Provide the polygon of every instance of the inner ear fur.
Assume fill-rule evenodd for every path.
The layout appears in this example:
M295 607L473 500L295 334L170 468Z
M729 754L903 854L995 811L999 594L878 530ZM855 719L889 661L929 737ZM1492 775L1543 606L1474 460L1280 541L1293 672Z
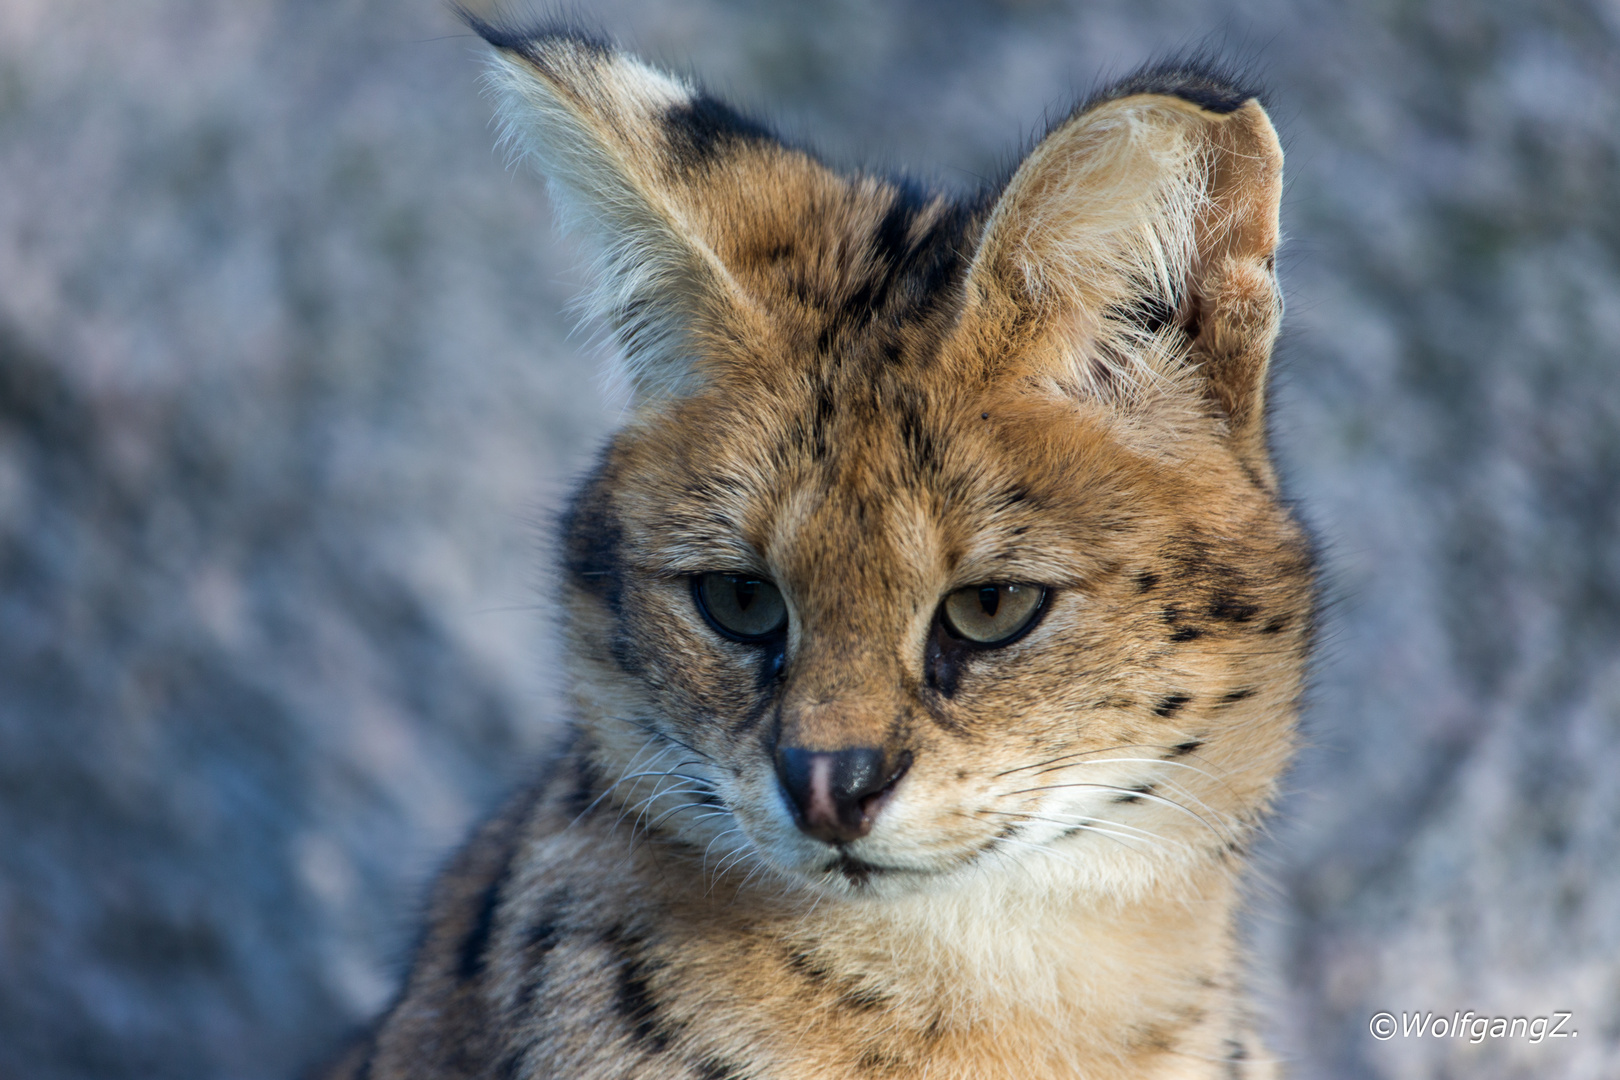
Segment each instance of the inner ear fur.
M1018 167L991 211L969 273L969 319L976 336L994 335L1014 374L1055 384L1064 390L1120 401L1156 383L1193 378L1225 425L1233 450L1264 479L1271 475L1264 430L1265 375L1281 316L1281 297L1274 274L1283 155L1274 129L1258 99L1208 72L1181 70L1135 77L1059 123Z

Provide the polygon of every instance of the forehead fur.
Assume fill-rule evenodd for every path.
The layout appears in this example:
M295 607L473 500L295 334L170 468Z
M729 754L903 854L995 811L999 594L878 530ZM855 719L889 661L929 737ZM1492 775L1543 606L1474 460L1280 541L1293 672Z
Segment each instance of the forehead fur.
M1083 581L1144 533L1169 534L1180 518L1203 515L1218 503L1234 521L1262 513L1269 504L1220 453L1214 438L1184 439L1179 460L1133 442L1131 426L1098 403L997 386L962 386L940 358L914 365L885 361L880 352L863 362L827 363L772 379L736 379L646 414L615 438L613 494L633 557L647 571L678 575L720 568L761 572L812 594L825 584L840 598L849 590L839 584L872 569L887 583L873 594L887 599L910 578L928 604L937 590L981 580L1023 580L1063 586Z

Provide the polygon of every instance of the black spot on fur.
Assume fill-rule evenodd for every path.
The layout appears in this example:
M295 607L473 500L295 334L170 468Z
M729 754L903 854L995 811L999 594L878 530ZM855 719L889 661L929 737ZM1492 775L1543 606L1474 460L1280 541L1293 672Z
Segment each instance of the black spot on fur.
M1007 511L1021 503L1031 501L1029 490L1019 487L1001 489L992 497L991 506L992 511L998 513Z
M567 890L558 890L542 901L539 915L527 929L524 939L524 959L529 974L522 995L524 1001L531 1003L538 997L546 981L545 961L564 936L560 918L570 899Z
M811 452L814 459L821 460L827 457L829 448L828 431L837 415L832 388L828 379L823 379L817 385L814 400L810 430Z
M581 754L576 757L574 764L575 770L572 784L563 804L565 811L573 818L582 817L592 810L596 801L599 777L590 761Z
M786 954L787 966L809 982L819 985L831 979L832 973L816 963L808 953L790 949Z
M964 237L978 211L976 207L957 205L943 210L936 221L912 246L908 270L904 282L906 299L916 310L927 310L947 300L963 277L966 269Z
M1128 804L1142 801L1142 796L1152 793L1153 785L1149 784L1140 784L1131 789L1132 793L1115 795L1112 801L1117 804Z
M888 291L892 274L880 269L859 282L833 314L832 330L824 334L825 339L830 342L835 338L837 330L860 330L869 323L879 308Z
M1235 111L1250 99L1264 100L1264 93L1254 85L1252 78L1207 54L1194 53L1174 56L1148 65L1090 98L1080 112L1105 102L1139 94L1160 94L1178 97L1211 112L1224 115Z
M872 242L874 255L879 264L891 268L901 266L912 248L912 228L920 212L929 200L928 194L915 184L901 182L896 185L895 195L874 232Z
M688 102L670 107L663 117L672 156L677 168L683 172L702 169L741 144L775 141L774 136L764 125L744 116L716 98L703 94Z
M927 420L923 404L916 394L902 393L897 400L898 424L914 470L919 474L931 471L936 465L938 451L933 430Z
M881 316L895 327L936 310L966 272L964 235L982 208L975 203L955 204L942 201L936 193L902 177L892 181L892 198L870 239L871 264L865 275L854 281L845 295L831 303L817 346L823 351L831 349L841 336L859 332ZM874 344L877 357L893 364L903 357L886 337ZM918 225L925 213L931 218L926 226Z
M1286 628L1289 621L1286 616L1274 618L1263 627L1261 632L1265 634L1277 634Z
M485 888L479 899L472 926L464 937L458 949L456 970L458 978L463 982L473 980L482 974L486 967L486 957L495 922L495 916L508 876L509 868L503 868L502 872Z
M1246 699L1254 695L1255 689L1250 687L1230 691L1221 698L1223 703L1235 703Z
M1170 637L1170 641L1177 643L1182 643L1198 639L1206 634L1203 629L1188 626L1177 629Z
M698 1080L748 1080L748 1074L739 1066L715 1056L709 1056L693 1063L691 1068Z
M559 922L560 910L568 904L568 894L564 891L553 895L542 904L542 913L530 926L525 936L525 949L531 961L550 952L560 940L562 930Z
M820 355L825 355L831 352L842 327L836 319L828 319L823 325L817 339L816 352Z
M576 493L563 517L564 569L575 585L604 602L614 621L607 642L608 651L622 671L639 676L643 669L634 638L624 619L625 573L621 555L622 531L608 494L618 480L604 454L604 460Z
M1175 693L1165 697L1154 707L1153 712L1160 717L1169 718L1191 701L1191 696L1181 693Z
M1195 752L1204 745L1203 741L1198 739L1193 739L1175 745L1172 749L1173 756L1184 756Z
M857 985L850 985L842 989L837 999L840 1006L855 1012L872 1012L886 1007L891 1000L888 996L870 988Z
M857 1067L860 1071L873 1074L892 1073L902 1068L905 1064L903 1060L893 1055L883 1051L874 1049L866 1052L856 1062Z
M1155 588L1158 583L1159 579L1157 574L1145 571L1136 574L1135 581L1139 593L1146 593Z
M608 455L604 454L594 469L579 486L563 516L561 526L565 556L565 570L578 586L586 592L603 600L617 619L622 614L623 569L621 556L622 529L613 511L607 494L616 484L617 478Z
M1207 609L1208 615L1212 618L1235 623L1245 623L1251 621L1260 611L1256 605L1228 592L1221 591L1214 595Z
M615 926L603 934L603 941L614 954L618 975L615 991L615 1009L628 1026L635 1043L648 1053L664 1053L673 1036L660 1014L660 1006L649 982L657 966L646 957L646 938L631 933L621 926Z

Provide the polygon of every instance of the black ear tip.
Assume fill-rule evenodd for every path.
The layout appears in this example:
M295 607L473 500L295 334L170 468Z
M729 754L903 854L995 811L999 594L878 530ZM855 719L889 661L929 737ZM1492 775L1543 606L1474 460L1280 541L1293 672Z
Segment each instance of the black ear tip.
M540 21L522 23L499 16L486 17L476 14L463 4L453 2L450 6L454 14L492 47L534 58L546 44L564 42L592 54L605 55L613 52L613 42L596 29L585 26L576 18L559 16Z
M1266 105L1266 92L1250 66L1236 63L1207 50L1174 54L1147 63L1128 76L1097 93L1085 104L1084 108L1136 94L1161 94L1178 97L1211 112L1224 115L1235 111L1252 99Z

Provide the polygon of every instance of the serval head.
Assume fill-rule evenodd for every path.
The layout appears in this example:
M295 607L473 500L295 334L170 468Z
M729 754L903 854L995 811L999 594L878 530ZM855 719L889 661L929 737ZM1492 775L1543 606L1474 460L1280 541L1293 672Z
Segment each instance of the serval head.
M633 407L570 505L562 595L584 783L579 807L608 806L717 875L747 873L806 894L897 895L993 872L1120 894L1233 857L1266 807L1289 755L1313 615L1310 545L1279 497L1265 430L1266 371L1282 308L1274 271L1283 154L1261 103L1226 73L1194 62L1154 66L1089 98L1052 126L1004 181L962 198L871 173L842 174L683 81L573 32L519 34L474 21L498 52L491 76L511 144L546 175L563 224L590 246L595 284L587 310L611 335Z

